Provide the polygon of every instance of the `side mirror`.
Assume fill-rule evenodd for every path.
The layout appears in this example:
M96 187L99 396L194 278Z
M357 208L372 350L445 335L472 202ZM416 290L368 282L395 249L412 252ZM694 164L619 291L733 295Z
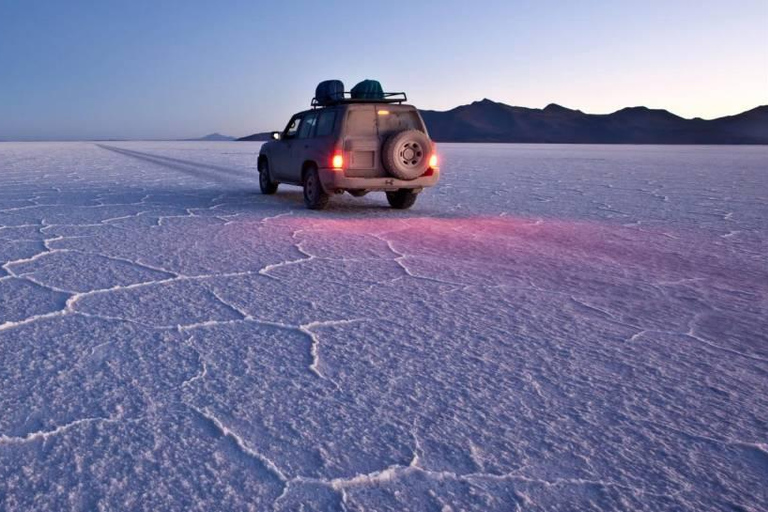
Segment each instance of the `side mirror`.
M276 132L276 131L271 133L271 138L274 140L280 140L280 132Z

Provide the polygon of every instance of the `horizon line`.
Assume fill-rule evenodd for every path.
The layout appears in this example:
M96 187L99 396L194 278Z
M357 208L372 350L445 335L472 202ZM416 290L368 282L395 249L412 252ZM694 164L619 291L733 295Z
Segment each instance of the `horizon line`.
M653 108L641 105L623 107L609 113L592 113L564 106L555 102L551 102L541 108L514 105L490 99L486 97L485 98L449 108L445 110L423 109L417 107L419 111L446 113L458 108L470 106L476 103L489 102L514 108L542 111L551 106L555 106L571 111L593 116L609 116L628 109L644 109L669 113L681 119L691 121L695 120L712 121L737 116L761 108L768 107L768 103L758 105L743 111L732 114L711 118L694 117L688 118L679 115L665 108ZM0 137L0 142L98 142L141 141L170 142L175 141L206 142L199 139L216 134L231 137L236 140L245 137L261 133L267 133L275 130L257 130L245 135L239 136L226 135L219 131L211 131L202 136L149 138L139 137L135 138L119 137L72 138L42 137Z

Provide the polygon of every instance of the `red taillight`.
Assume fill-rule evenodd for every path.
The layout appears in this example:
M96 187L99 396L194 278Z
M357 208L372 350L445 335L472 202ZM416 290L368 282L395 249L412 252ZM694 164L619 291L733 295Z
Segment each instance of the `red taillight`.
M429 163L429 167L432 168L437 168L438 164L438 158L436 153L434 153L430 156Z
M341 152L336 152L333 156L331 160L331 167L334 169L342 169L344 164L344 161L343 156Z

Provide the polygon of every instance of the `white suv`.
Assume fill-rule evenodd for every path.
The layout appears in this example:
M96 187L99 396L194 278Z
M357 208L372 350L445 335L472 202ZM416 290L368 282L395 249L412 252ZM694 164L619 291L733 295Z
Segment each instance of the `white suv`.
M421 189L436 185L439 178L439 171L435 146L430 139L417 108L402 103L407 100L405 93L380 93L358 98L342 91L336 97L313 98L312 109L294 115L282 133L274 132L271 140L262 146L258 159L261 192L265 194L275 194L280 183L303 186L306 206L311 209L322 209L327 205L331 194L347 192L358 198L371 191L384 191L391 207L401 209L412 207Z

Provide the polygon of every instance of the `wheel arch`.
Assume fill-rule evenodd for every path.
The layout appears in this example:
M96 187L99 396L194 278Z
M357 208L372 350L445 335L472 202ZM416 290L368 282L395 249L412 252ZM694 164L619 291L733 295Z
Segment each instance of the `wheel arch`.
M306 174L307 171L311 168L319 169L318 165L317 164L314 160L308 159L303 162L301 170L301 178L302 182L304 181Z

